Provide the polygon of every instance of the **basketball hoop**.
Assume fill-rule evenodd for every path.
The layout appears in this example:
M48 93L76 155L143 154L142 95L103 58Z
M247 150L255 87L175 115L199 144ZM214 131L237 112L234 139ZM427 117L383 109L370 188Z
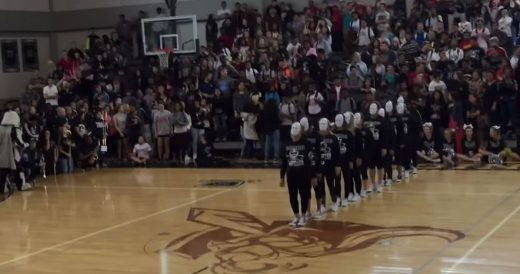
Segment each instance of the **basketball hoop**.
M158 56L160 64L160 67L164 69L168 69L169 67L169 56L173 53L173 49L171 48L164 48Z

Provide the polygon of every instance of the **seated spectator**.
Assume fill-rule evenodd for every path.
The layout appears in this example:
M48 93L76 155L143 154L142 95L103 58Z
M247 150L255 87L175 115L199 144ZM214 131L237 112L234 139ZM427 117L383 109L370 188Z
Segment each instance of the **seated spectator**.
M152 150L151 146L147 143L146 143L144 138L143 136L139 136L138 141L139 142L135 144L131 154L130 158L133 163L138 164L146 165L150 158L150 154Z

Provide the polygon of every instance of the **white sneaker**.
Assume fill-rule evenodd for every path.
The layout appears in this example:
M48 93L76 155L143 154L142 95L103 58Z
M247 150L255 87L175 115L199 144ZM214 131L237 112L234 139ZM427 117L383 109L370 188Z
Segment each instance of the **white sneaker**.
M357 195L354 195L352 203L353 202L358 202L362 200L362 198L359 194L355 194Z
M391 179L387 179L385 182L385 186L391 186L393 184L393 180Z
M306 220L307 219L311 218L311 214L310 210L308 210L305 215Z
M303 227L305 226L307 222L307 218L305 217L301 217L303 218L300 218L297 224L297 227Z
M349 200L346 198L342 200L341 205L343 207L348 207Z
M338 197L336 201L332 206L332 210L333 212L337 212L339 210L340 204L340 200Z
M374 190L376 193L381 193L382 191L382 187L383 186L379 185L375 187Z
M325 213L322 212L321 209L319 210L314 214L312 218L316 220L320 220L324 218L325 217Z
M32 187L30 184L26 183L24 183L21 188L21 191L26 191L31 189Z
M353 201L354 196L353 193L349 193L347 200L347 201L351 202L349 201Z
M327 209L325 206L322 206L320 209L320 214L325 215L326 215L328 210Z
M366 198L367 196L367 194L365 190L362 190L360 195L362 198Z
M299 218L295 216L291 222L290 221L289 226L294 227L296 227L299 221Z
M186 155L184 161L185 166L188 166L191 162L191 158L190 157Z
M404 171L404 176L403 176L405 180L409 179L410 175L410 172L408 171Z
M418 173L418 171L416 167L413 167L412 171L413 173L413 175L417 175Z

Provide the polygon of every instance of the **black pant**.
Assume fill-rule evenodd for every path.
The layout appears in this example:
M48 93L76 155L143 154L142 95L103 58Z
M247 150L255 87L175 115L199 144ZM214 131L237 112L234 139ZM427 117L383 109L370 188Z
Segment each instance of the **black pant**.
M322 176L321 181L322 181L321 185L324 186L324 182L326 181L328 187L332 202L336 202L336 201L340 195L341 188L340 186L340 182L336 177L335 171L335 167L332 167L328 168L322 169ZM325 205L325 198L326 200L325 190L323 186L322 199L322 204Z
M10 169L1 168L0 171L0 194L2 194L4 193L5 185L7 181L7 178L9 174L11 171Z
M349 192L348 194L352 193L353 194L359 194L361 193L362 185L362 179L360 171L360 167L357 167L354 162L354 167L350 172L350 178L349 180L352 187Z
M393 177L393 167L392 169L393 160L394 156L392 155L393 153L395 156L395 150L393 150L388 149L385 157L383 157L383 163L386 179L387 179L391 180ZM389 152L393 151L392 152L392 154Z
M341 166L341 174L337 179L338 184L337 185L337 192L341 199L341 178L343 178L344 189L344 194L345 198L347 198L349 193L352 192L353 185L351 175L350 176L351 171L349 167L349 163L347 162Z
M290 204L294 214L300 214L300 209L298 201L298 192L300 196L301 208L301 215L305 214L308 210L310 194L310 178L307 174L303 174L300 172L294 171L296 172L287 172L287 185L288 187Z

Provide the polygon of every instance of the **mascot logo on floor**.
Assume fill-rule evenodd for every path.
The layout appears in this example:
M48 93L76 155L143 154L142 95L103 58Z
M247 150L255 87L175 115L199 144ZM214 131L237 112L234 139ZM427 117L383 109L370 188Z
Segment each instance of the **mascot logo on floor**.
M204 229L175 239L171 239L170 233L161 233L145 245L145 251L149 254L165 252L179 256L185 259L194 261L204 256L214 256L214 262L206 269L215 274L256 273L282 273L296 271L308 267L308 263L298 263L294 258L315 258L354 251L367 248L381 241L399 237L427 236L439 238L451 242L464 238L464 234L458 231L418 226L382 227L346 222L329 220L309 222L308 226L302 229L293 229L289 228L286 221L276 221L268 224L247 213L237 211L191 208L187 221L203 225Z

